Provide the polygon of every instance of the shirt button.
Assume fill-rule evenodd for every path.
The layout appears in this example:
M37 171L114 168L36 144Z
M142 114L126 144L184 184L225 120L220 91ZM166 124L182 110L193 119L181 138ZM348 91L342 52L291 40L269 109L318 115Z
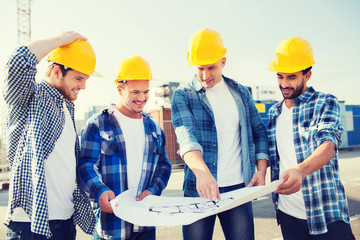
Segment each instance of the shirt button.
M217 165L215 164L217 163L213 163L213 166Z
M216 144L212 145L215 147L216 147Z

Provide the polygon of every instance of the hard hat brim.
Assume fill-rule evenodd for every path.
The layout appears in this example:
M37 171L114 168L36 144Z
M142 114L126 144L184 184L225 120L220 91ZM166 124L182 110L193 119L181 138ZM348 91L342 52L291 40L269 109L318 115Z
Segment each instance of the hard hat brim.
M274 60L269 66L268 69L270 71L282 73L295 73L306 69L314 65L315 64L314 60L311 65L307 66L308 65L296 68L290 68L292 69L286 68L282 68L278 66L277 67Z
M99 72L95 71L94 71L92 75L91 73L91 76L98 77L103 77Z
M204 60L196 59L197 60L192 59L191 53L188 50L187 55L187 61L188 65L197 66L209 65L214 64L221 60L223 58L224 58L227 52L227 50L228 49L224 48L220 58L218 57L211 59L202 59Z
M153 79L115 79L114 81L117 85L119 81L131 81L144 80L153 81L154 80L155 81L159 79L151 78Z

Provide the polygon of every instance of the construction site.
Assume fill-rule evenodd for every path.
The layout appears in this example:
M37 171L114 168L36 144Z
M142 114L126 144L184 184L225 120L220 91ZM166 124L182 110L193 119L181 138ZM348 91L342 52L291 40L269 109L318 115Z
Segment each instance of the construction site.
M360 180L359 176L360 166L360 105L354 104L347 104L346 101L339 99L341 119L344 130L341 138L342 142L339 148L339 158L342 180L347 191L347 195L349 202L351 226L356 239L360 239ZM182 196L183 171L184 161L178 153L179 149L171 119L171 101L174 90L183 83L171 80L169 81L162 81L158 84L150 88L150 99L145 110L151 114L152 119L158 122L165 134L166 140L166 150L169 160L173 167L173 172L168 186L164 191L164 196ZM271 194L258 199L254 203L255 231L256 239L265 240L282 240L280 229L276 222L272 206ZM7 203L7 198L11 169L7 158L6 149L7 138L6 135L6 123L7 109L2 95L0 101L0 191L0 220L5 218ZM17 5L17 9L16 13L17 19L17 38L19 46L32 40L31 11L31 5L34 0L17 0L12 2ZM267 115L270 107L279 100L278 96L274 93L278 88L270 88L259 85L254 85L248 87L255 101L256 107L266 127L267 125ZM88 106L88 110L81 116L76 118L76 127L79 138L80 134L89 117L105 108L103 104L94 105ZM181 239L181 226L177 227L163 227L157 228L157 239ZM221 231L221 226L217 220L214 236L214 239L226 239ZM77 239L83 240L92 238L78 230L78 235ZM0 240L5 236L6 227L1 223L0 232ZM267 181L270 181L269 174L269 170L267 176Z

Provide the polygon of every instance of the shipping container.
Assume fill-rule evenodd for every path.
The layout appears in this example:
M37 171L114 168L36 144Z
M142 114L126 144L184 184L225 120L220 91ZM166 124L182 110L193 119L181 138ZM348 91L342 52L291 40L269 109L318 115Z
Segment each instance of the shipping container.
M149 111L153 120L159 123L160 126L163 130L165 135L166 141L166 150L169 161L172 165L182 165L185 163L177 152L179 149L176 139L175 131L171 121L171 108L167 108L161 107L160 108L154 109Z

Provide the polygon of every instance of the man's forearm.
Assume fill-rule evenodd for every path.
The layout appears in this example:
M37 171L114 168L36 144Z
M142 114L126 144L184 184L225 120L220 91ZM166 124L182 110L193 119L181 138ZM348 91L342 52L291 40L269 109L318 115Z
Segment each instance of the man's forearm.
M295 167L301 172L303 178L308 175L320 169L326 165L335 155L336 151L335 150L335 144L330 141L324 141L310 156L301 163Z
M190 151L184 154L184 160L187 165L192 171L196 176L204 172L210 172L210 171L205 162L202 156L202 155L201 151L196 150L194 151Z
M263 159L259 159L257 162L257 171L263 173L265 177L266 174L266 172L268 165L268 161Z
M196 176L196 188L200 196L207 198L211 200L216 200L216 199L220 200L220 195L218 186L216 180L213 175L212 175L203 158L201 151L196 150L194 151L190 151L184 154L184 158L185 162Z

